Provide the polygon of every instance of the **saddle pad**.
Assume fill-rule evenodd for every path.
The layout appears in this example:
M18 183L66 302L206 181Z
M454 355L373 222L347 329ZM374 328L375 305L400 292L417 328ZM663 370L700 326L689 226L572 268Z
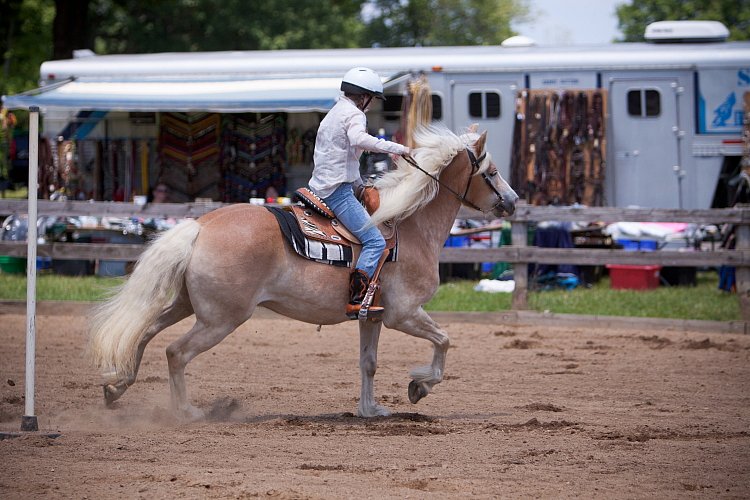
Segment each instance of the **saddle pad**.
M326 264L343 267L352 267L353 253L350 246L314 240L306 237L300 228L297 220L291 212L277 207L266 207L276 218L282 233L289 244L297 254L307 259ZM398 245L390 249L386 262L397 260Z
M352 251L351 247L333 243L328 243L307 238L300 229L297 221L292 213L277 207L266 207L276 218L282 233L287 241L297 254L310 260L336 266L347 267L351 267L352 257Z

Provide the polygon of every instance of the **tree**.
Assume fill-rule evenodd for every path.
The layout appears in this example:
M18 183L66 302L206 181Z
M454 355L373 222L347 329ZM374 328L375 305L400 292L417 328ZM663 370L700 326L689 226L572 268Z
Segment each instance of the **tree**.
M222 0L162 0L151 2L136 0L0 0L0 54L2 58L0 69L0 94L11 94L37 87L40 64L45 60L70 58L76 49L88 48L99 54L268 49L354 47L361 46L364 25L359 17L364 0Z
M359 18L363 0L255 0L251 1L235 0L162 0L158 2L145 2L137 0L96 0L94 8L94 48L96 53L147 53L177 51L196 51L352 47L359 46L363 26Z
M528 13L528 7L525 0L374 0L371 4L372 17L367 21L366 46L427 46L450 45L476 45L497 44L515 34L510 25L512 21L522 20Z
M40 64L46 59L71 58L74 50L88 48L99 54L270 49L338 48L379 45L388 46L494 44L512 35L511 21L523 19L528 11L526 0L224 0L163 0L147 2L135 0L0 0L0 53L3 57L0 93L9 94L36 87ZM365 4L372 15L363 21L362 9Z
M2 0L0 4L0 55L2 62L0 69L0 94L15 93L36 87L39 76L39 68L42 62L52 57L51 28L55 10L53 0Z
M89 0L55 0L55 16L53 26L53 59L68 59L73 57L73 50L90 48Z
M730 40L750 40L750 0L633 0L628 4L624 4L617 7L617 14L619 22L619 28L624 36L622 41L631 42L644 41L644 34L646 26L652 22L670 20L712 20L719 21L726 25L730 32Z

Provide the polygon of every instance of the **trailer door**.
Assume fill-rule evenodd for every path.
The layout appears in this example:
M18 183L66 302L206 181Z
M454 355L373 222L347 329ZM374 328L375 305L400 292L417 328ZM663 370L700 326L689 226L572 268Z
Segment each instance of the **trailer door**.
M488 131L487 148L504 179L509 180L509 169L515 109L515 96L518 86L516 81L455 82L455 80L452 84L452 119L449 123L452 129L459 134L469 126L475 123L479 124L479 132Z
M633 205L658 208L680 208L680 189L678 173L681 169L679 162L679 121L677 101L678 80L669 78L664 79L612 80L610 84L610 131L608 135L612 145L614 168L609 169L613 197L611 204L622 207Z

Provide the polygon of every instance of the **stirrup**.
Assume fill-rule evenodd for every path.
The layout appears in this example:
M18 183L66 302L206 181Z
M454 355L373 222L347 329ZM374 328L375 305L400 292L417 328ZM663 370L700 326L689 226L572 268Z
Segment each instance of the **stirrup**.
M372 305L376 292L380 287L379 280L373 278L370 282L367 290L361 304L357 318L360 321L368 320L377 321L381 320L384 310L383 306L374 306Z
M351 308L347 307L347 311L346 316L352 320L363 320L378 321L382 320L384 309L382 306L371 306L368 308L364 308L359 304ZM359 317L364 314L364 318Z

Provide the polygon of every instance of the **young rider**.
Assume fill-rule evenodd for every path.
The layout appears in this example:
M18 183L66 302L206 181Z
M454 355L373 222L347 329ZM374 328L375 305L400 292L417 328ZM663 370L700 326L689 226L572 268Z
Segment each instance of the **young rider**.
M346 315L353 319L357 317L367 288L385 248L385 241L377 227L369 226L370 216L355 197L354 190L362 184L359 169L359 157L363 151L387 153L402 155L409 154L409 148L400 144L377 138L367 133L365 114L373 98L384 99L381 79L372 69L357 67L348 71L343 78L340 88L344 93L321 122L317 134L314 152L314 169L308 187L326 203L336 216L362 243L362 250L350 278L350 299L346 309ZM383 307L370 307L369 315L382 315Z

